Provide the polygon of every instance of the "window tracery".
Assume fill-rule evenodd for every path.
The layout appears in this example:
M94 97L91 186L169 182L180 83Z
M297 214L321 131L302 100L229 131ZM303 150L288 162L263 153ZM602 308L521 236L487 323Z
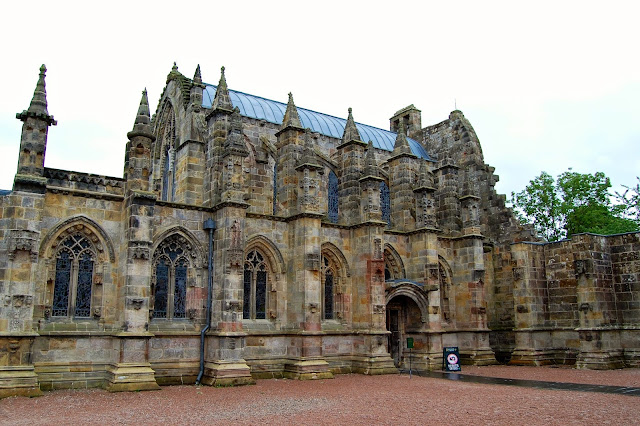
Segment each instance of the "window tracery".
M267 264L263 255L257 250L251 250L245 258L244 275L243 319L266 319L267 295L267 283L269 271Z
M191 266L190 257L193 257L192 251L187 239L179 235L172 235L163 241L155 251L153 265L153 304L152 317L170 319L186 318L186 308L188 272Z
M82 318L91 317L91 310L94 264L96 257L95 249L89 240L83 235L77 233L68 236L60 243L56 254L55 279L51 312L52 317L63 317L72 316Z
M329 320L334 319L335 313L335 295L336 273L335 267L326 256L322 256L322 284L322 318L325 320Z

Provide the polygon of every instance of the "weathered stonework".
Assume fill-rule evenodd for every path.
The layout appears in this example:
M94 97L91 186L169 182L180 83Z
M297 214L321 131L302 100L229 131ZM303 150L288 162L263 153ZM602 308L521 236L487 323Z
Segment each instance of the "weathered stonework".
M458 346L464 363L573 364L583 368L640 367L640 234L606 236L578 235L569 240L544 245L528 226L521 227L494 188L498 178L484 161L478 139L469 121L457 110L440 124L421 129L420 112L413 105L398 111L391 119L391 133L355 123L350 109L346 121L297 108L291 95L287 106L260 98L253 99L279 116L262 118L234 102L239 93L229 90L223 70L217 87L203 84L199 66L191 80L173 68L152 120L145 91L126 145L123 179L44 167L48 127L57 123L47 111L43 66L30 108L17 115L24 124L13 190L0 197L0 396L37 394L48 389L104 387L112 391L150 390L166 384L238 385L264 378L320 379L342 373L389 374L409 365L424 370L441 368L444 346ZM324 121L325 128L304 129L309 116ZM406 337L415 338L411 355L405 348ZM377 137L396 144L393 149L383 147ZM206 220L215 222L214 232L203 226ZM343 133L331 133L329 124Z

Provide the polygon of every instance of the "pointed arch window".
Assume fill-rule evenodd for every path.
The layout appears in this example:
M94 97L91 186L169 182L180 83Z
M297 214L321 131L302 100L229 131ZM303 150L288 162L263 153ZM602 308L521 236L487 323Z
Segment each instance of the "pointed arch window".
M178 236L171 236L158 246L154 255L153 298L152 318L158 318L173 319L186 318L186 300L188 273L190 266L190 251L185 239Z
M243 319L266 319L267 293L268 268L263 255L257 250L251 250L245 258L244 273Z
M329 221L332 223L338 223L338 210L339 206L338 191L338 179L336 175L333 171L330 171L328 177L328 209L327 207Z
M334 266L326 256L322 256L322 318L326 320L335 319L335 298L336 276L336 270Z
M84 235L76 234L66 237L59 246L56 256L55 283L54 282L52 309L51 313L53 317L63 317L72 316L82 318L91 317L91 311L94 265L96 255L93 246Z
M387 226L391 228L391 212L390 197L390 193L388 185L384 181L380 181L380 203L382 215L382 220L388 224Z
M171 105L168 102L163 109L157 134L158 142L161 148L161 156L162 160L161 167L161 199L164 201L173 201L175 194L175 152L176 144L175 115Z

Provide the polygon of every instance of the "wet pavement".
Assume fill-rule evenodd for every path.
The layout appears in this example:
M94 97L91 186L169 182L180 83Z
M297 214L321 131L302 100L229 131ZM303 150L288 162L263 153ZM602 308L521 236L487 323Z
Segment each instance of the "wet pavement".
M640 387L629 387L602 385L556 382L534 380L514 379L489 377L473 375L466 375L462 373L435 371L412 371L412 374L417 376L444 379L469 383L475 383L493 385L504 385L552 390L579 391L580 392L595 392L633 396L640 396ZM409 370L401 370L402 374L409 374Z

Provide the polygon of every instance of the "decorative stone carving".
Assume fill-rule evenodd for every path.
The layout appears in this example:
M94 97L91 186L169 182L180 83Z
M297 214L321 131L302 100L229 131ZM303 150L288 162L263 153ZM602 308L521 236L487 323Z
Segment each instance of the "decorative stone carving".
M102 309L99 307L97 307L93 309L93 314L94 318L100 318L102 314Z
M512 270L513 275L513 279L514 281L518 281L522 279L523 277L524 269L520 267L514 267Z
M311 303L307 306L309 307L309 311L313 314L317 313L318 311L318 304L316 303Z
M241 229L239 220L235 219L233 223L230 228L231 240L230 245L230 249L242 249L241 238Z
M306 256L305 261L306 265L305 265L307 270L314 271L320 270L321 261L321 257L320 254L316 253L307 253Z
M242 308L242 302L238 300L230 300L225 303L225 310L229 312L241 312Z
M148 260L150 257L150 252L149 243L144 241L130 241L129 244L129 259L144 259Z
M375 304L373 310L374 314L385 314L386 312L386 306L383 304Z
M383 255L381 243L381 239L379 238L375 238L374 241L374 259L378 260L382 260L383 259Z
M587 259L585 260L575 260L574 264L575 268L575 272L576 276L591 274L593 271L593 263L591 260Z
M12 230L10 234L9 241L8 257L13 260L17 251L28 251L32 262L36 262L38 258L38 233L34 231L24 230Z
M126 302L127 300L127 306L136 310L140 310L143 307L145 299L141 298L127 297Z

